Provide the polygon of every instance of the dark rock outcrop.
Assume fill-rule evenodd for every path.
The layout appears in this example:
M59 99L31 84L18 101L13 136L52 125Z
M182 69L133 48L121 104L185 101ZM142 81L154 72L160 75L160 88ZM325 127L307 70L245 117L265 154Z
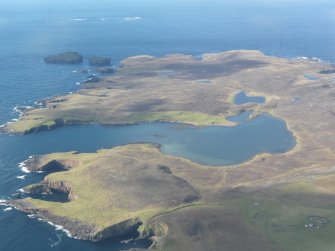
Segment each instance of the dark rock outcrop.
M24 190L25 193L28 193L32 195L37 194L50 194L51 192L50 187L43 183L39 183L41 184L36 184L25 187Z
M326 70L322 70L318 73L323 74L334 74L335 73L335 69L328 69Z
M84 240L99 241L104 239L122 236L135 233L142 223L139 218L134 218L126 220L105 228L99 229L94 225L85 224L79 221L65 217L56 216L47 210L41 209L36 208L28 202L22 199L18 199L9 201L9 204L13 206L19 210L27 213L31 213L35 214L40 218L45 219L55 224L62 226L70 232L73 237Z
M56 55L52 55L45 58L44 57L44 62L50 64L77 64L82 63L83 59L82 55L81 55L77 52L68 52L64 53L61 53Z
M89 64L95 66L104 66L111 65L111 58L95 56L93 56L89 58Z
M87 77L86 80L85 80L81 83L85 84L92 83L97 83L101 81L101 78L97 76L93 75L91 75Z
M48 201L55 201L65 203L77 199L78 197L73 191L71 187L67 182L61 181L53 182L45 178L43 181L37 184L30 185L24 188L23 187L24 193L29 194L30 197Z
M79 197L74 193L71 187L67 182L61 181L53 182L45 178L43 182L41 184L48 188L51 191L56 191L56 192L68 194L68 197L69 201L75 200L75 199Z
M111 237L115 237L124 236L136 232L139 227L139 226L143 224L139 218L132 218L134 219L129 219L121 222L117 224L107 227L95 233L92 240L96 241L104 239Z
M99 67L95 69L95 71L101 74L111 74L115 72L115 69L111 67Z
M26 166L29 171L42 171L49 172L66 171L70 169L75 163L71 160L51 160L47 162L43 161L41 156L32 156L32 157L24 162Z

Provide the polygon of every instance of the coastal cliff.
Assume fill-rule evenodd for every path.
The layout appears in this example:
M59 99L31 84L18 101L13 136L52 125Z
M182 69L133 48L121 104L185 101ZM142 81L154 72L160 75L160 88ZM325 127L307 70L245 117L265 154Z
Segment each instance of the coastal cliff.
M198 190L182 177L173 174L172 169L177 158L171 157L165 157L156 147L149 145L130 145L114 148L110 150L103 150L96 153L57 153L41 156L34 156L26 161L26 168L31 171L44 171L48 173L42 182L28 186L22 190L32 197L10 201L12 205L25 212L37 214L37 216L64 227L76 238L94 241L126 235L138 231L148 233L141 235L141 238L149 238L147 220L155 215L199 200L201 196ZM61 193L67 196L67 201L49 201L47 196ZM139 162L133 158L140 153L147 156ZM36 199L34 195L45 195ZM143 230L138 229L143 224Z

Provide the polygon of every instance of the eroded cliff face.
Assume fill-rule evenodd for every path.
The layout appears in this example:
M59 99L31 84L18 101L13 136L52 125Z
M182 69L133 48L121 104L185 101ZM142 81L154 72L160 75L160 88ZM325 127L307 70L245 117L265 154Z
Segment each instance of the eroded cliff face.
M78 194L77 196L69 183L65 181L49 181L47 177L46 177L43 182L43 185L49 190L52 192L56 192L68 194L68 197L69 201L72 201L78 198Z
M136 235L137 229L142 223L139 218L129 219L121 222L108 227L102 229L98 227L93 224L86 224L80 221L66 217L57 216L48 211L48 210L36 208L31 204L26 201L22 200L11 200L10 204L19 210L31 214L35 214L39 218L49 221L56 225L60 225L70 232L71 236L77 239L87 240L92 241L99 241L105 239L128 235L132 234Z
M53 159L49 159L42 156L32 156L31 158L25 161L26 168L30 171L40 171L49 172L66 171L70 169L77 164L75 160L61 159L56 159L58 160Z

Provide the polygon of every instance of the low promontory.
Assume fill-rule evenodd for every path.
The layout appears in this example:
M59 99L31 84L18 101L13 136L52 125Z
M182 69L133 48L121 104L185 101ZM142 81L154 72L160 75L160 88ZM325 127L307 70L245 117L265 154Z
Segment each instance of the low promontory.
M17 207L24 211L37 214L41 217L63 226L70 231L74 237L95 241L111 237L125 235L137 230L141 226L143 233L148 230L148 220L153 216L164 213L200 200L201 196L197 188L185 178L188 178L178 171L173 171L180 165L193 169L193 164L177 158L165 156L154 146L148 145L130 145L107 150L101 150L96 153L79 153L75 152L63 153L56 153L43 156L35 157L27 161L27 168L31 171L45 171L49 173L40 184L26 186L25 191L33 195L38 194L67 194L67 200L59 202L28 198L11 202Z

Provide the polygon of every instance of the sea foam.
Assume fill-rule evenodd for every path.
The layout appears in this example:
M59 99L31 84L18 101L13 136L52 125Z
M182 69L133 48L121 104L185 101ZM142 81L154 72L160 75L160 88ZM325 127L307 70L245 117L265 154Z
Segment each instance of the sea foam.
M27 160L24 161L19 163L18 164L18 165L22 172L26 173L30 173L30 172L27 167Z
M21 117L21 114L22 116L24 110L29 110L33 108L32 106L15 106L13 109L13 111L19 113Z
M76 238L72 236L69 230L65 229L63 226L55 224L53 222L45 220L41 218L38 218L38 220L47 222L50 225L54 227L56 231L60 231L64 232L67 236L71 238Z
M62 239L62 237L61 239L62 235L56 233L57 239L58 240L54 241L50 238L49 239L50 243L50 247L52 248L59 245L61 243Z
M299 60L309 61L316 62L322 62L322 59L315 57L308 57L304 56L300 56L298 57L297 57L294 59Z
M7 200L1 199L0 200L0 204L1 206L5 206L8 205L7 202Z
M69 238L73 238L77 239L77 238L72 236L69 230L65 229L63 226L59 225L56 224L52 222L42 218L38 217L37 220L40 221L45 222L54 227L56 231L61 231L65 233ZM31 218L36 218L36 215L34 214L29 214L28 217Z

